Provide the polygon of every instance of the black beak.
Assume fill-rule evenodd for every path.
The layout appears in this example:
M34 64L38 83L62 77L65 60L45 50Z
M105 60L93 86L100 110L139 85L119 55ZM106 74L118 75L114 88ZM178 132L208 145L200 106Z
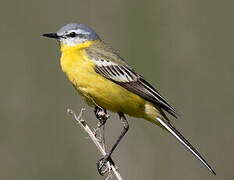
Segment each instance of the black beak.
M42 35L49 38L53 38L58 39L60 37L56 34L58 33L47 33Z

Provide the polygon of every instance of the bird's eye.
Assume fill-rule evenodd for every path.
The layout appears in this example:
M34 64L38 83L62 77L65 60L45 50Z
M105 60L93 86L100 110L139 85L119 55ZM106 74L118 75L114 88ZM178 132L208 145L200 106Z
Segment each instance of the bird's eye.
M70 37L76 37L77 34L74 32L69 33L67 36Z

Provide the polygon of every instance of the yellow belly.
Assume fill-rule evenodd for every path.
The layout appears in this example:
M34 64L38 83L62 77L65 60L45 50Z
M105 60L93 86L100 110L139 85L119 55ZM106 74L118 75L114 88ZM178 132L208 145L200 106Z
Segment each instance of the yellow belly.
M94 106L99 106L114 112L122 112L129 115L136 117L144 117L145 113L145 106L146 102L144 99L107 79L95 72L94 67L94 63L88 59L88 57L85 51L81 49L82 50L75 50L67 51L62 53L61 61L61 65L62 69L77 90L84 98L89 105Z

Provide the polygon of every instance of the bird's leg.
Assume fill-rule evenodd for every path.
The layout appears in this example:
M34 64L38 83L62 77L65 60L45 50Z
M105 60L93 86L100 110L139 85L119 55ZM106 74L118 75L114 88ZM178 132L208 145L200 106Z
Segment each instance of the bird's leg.
M96 106L94 110L94 112L96 116L96 117L99 121L100 125L99 123L98 128L102 127L106 122L109 117L109 115L107 113L106 109L101 108L97 106Z
M123 113L119 113L120 120L122 121L123 125L123 129L120 135L113 146L112 147L110 151L104 156L100 159L98 160L97 164L97 168L100 175L103 175L102 169L104 168L102 167L105 167L107 162L109 161L110 163L114 165L114 163L112 159L111 160L111 156L113 152L114 151L121 140L127 132L129 128L129 125L127 120Z

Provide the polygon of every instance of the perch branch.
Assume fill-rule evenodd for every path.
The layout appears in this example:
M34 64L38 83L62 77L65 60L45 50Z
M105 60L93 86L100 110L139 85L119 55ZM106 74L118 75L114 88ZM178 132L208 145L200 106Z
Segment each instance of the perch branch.
M76 114L72 109L67 109L67 113L70 115L74 115L73 116L78 124L81 125L79 126L85 130L91 139L103 156L105 156L107 154L105 150L104 141L103 143L103 138L102 136L102 141L98 140L98 139L95 135L93 131L90 129L85 120L82 119L82 115L85 108L82 108L78 116ZM123 180L120 174L117 170L116 166L112 165L109 161L108 163L109 171L109 175L111 175L110 173L112 169L112 171L118 180ZM108 180L110 176L108 176L107 178Z

